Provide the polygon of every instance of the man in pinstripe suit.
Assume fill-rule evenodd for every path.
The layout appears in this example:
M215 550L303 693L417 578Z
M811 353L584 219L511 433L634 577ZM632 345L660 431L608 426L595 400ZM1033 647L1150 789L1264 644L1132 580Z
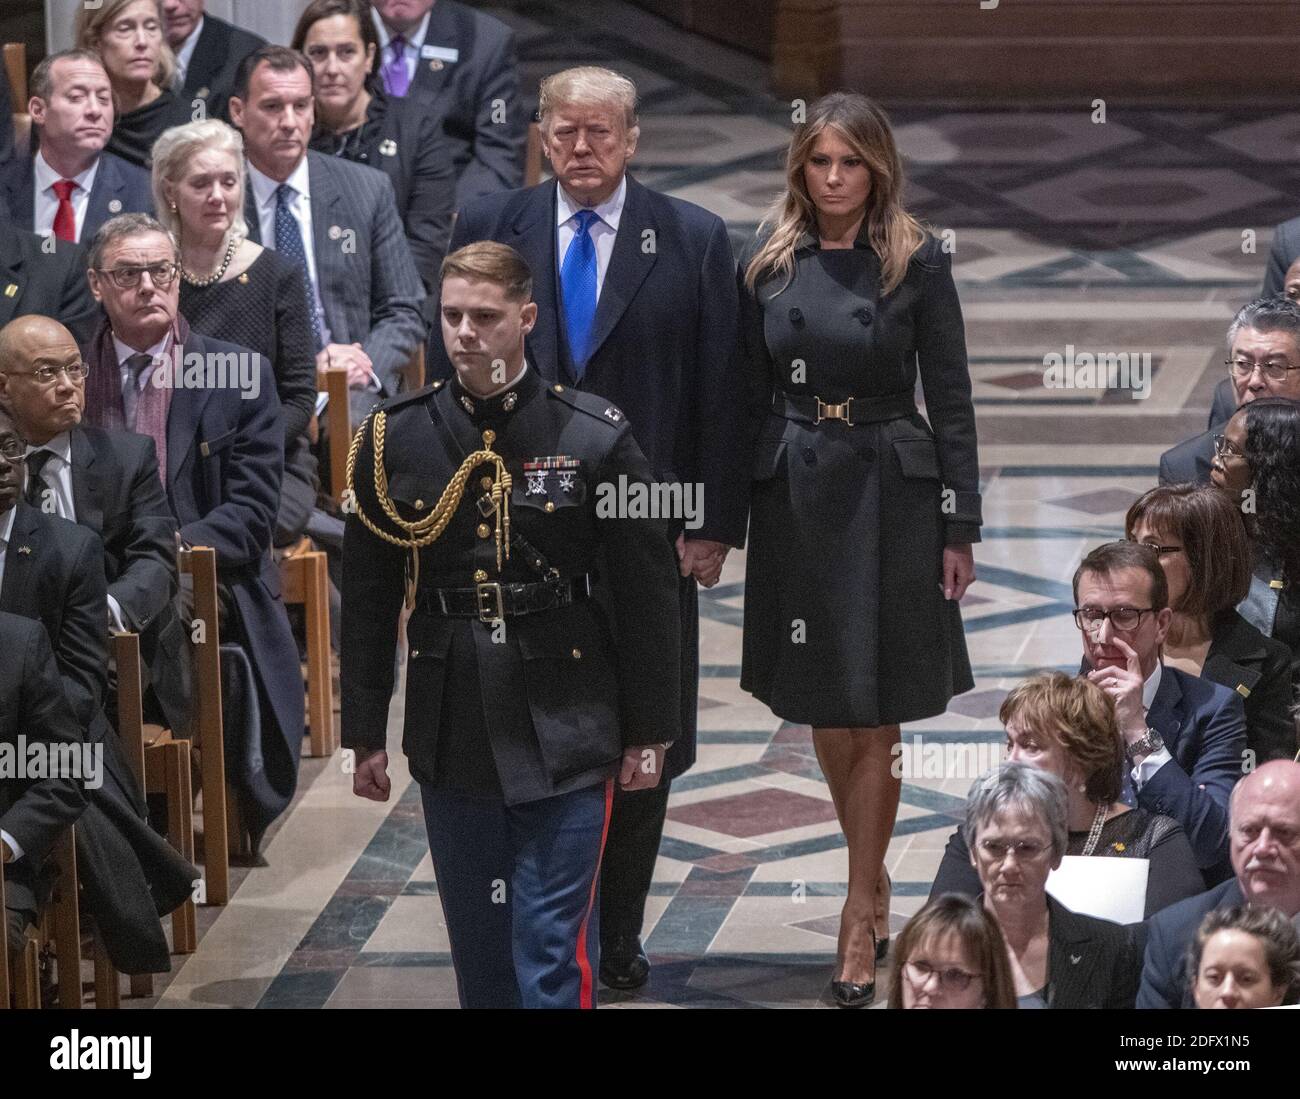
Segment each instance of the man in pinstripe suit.
M407 245L389 179L380 171L307 150L314 119L314 73L303 55L278 45L255 50L240 66L230 104L231 120L244 134L249 180L245 192L246 216L253 239L298 261L305 269L318 349L318 366L346 366L352 391L352 420L359 423L376 401L398 393L400 371L426 336L420 306L425 293Z

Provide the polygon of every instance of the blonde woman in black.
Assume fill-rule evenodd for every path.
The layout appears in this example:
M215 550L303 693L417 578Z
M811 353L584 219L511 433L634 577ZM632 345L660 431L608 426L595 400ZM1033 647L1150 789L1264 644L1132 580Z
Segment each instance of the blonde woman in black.
M741 684L788 722L812 726L814 744L847 839L849 862L848 896L842 912L833 996L842 1007L866 1006L874 997L875 964L888 933L887 879L882 864L897 812L901 780L890 771L901 723L943 714L951 697L974 686L957 603L974 578L971 543L978 540L981 520L975 429L963 325L947 249L901 206L902 168L887 118L871 100L837 92L816 101L794 133L787 157L787 187L740 260L742 322L756 425ZM917 411L914 392L919 372L928 420Z

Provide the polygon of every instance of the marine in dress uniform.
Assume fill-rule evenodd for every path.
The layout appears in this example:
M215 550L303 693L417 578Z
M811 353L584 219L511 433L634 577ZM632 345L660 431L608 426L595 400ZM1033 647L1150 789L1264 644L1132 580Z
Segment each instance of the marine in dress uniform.
M651 480L650 470L621 411L604 399L549 382L523 356L524 322L503 342L506 384L487 397L480 382L491 335L478 344L468 318L460 329L472 369L455 353L457 376L378 406L355 437L349 462L350 510L344 541L342 649L343 744L358 751L358 793L365 793L367 759L384 748L398 619L404 598L411 609L403 747L420 787L462 1006L592 1007L598 958L598 871L616 780L625 789L654 785L664 746L679 734L677 569L662 520L617 516L610 487ZM523 259L506 246L482 241L451 255L444 266L442 321L449 348L459 336L449 318L480 314L463 296L488 293L509 314L504 283L453 277L464 255L517 265L530 292ZM512 308L536 315L526 296Z

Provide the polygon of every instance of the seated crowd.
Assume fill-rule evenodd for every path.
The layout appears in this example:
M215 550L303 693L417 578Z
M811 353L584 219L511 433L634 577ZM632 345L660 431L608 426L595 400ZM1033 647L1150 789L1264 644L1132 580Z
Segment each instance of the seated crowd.
M146 719L187 737L194 725L195 591L177 571L177 547L215 548L229 776L253 852L295 793L305 723L300 648L280 591L279 554L310 538L338 569L343 503L322 491L326 446L318 370L346 371L352 424L410 384L406 367L425 350L455 209L522 185L525 137L511 33L497 20L446 1L311 0L288 47L268 44L203 12L203 0L108 0L78 12L76 47L43 59L31 79L32 146L0 166L0 261L15 291L0 299L0 648L0 740L101 745L103 783L0 778L0 840L10 954L30 932L52 885L47 857L61 829L74 822L85 898L117 969L142 975L171 967L159 919L189 899L200 872L164 840L118 739L111 633L140 635ZM1266 294L1239 311L1228 331L1229 361L1207 430L1161 457L1160 482L1129 508L1124 539L1091 549L1072 579L1081 669L1035 676L1010 691L1000 711L1010 760L975 781L927 902L895 941L891 1008L1258 1007L1294 1003L1300 995L1300 792L1295 695L1300 666L1300 291L1295 255L1277 253L1298 230L1276 239ZM440 42L457 42L461 61L446 74L420 48L437 22ZM1069 879L1088 881L1089 911L1073 910L1053 894ZM497 208L489 200L455 222L463 237ZM483 104L503 104L504 126Z

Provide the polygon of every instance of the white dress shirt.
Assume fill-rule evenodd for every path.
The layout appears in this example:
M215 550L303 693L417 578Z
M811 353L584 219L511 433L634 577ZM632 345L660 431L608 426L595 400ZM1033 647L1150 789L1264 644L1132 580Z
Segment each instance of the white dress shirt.
M34 230L41 235L49 235L53 233L55 219L60 201L54 190L54 184L65 178L53 169L45 159L42 152L38 151L33 159L35 204L34 209ZM75 219L75 240L80 243L90 192L93 187L100 161L97 156L90 167L71 179L77 184L70 197Z
M426 12L417 28L406 38L403 53L408 79L413 83L417 66L420 58L420 49L427 35L431 11ZM392 36L378 12L372 8L371 12L380 43L380 54L379 63L381 69L392 61L392 53L388 46Z
M177 64L177 73L174 86L178 91L184 84L187 72L197 45L198 40L204 25L204 18L201 14L199 21L192 32L185 40L179 49L174 52Z
M11 508L0 520L0 586L3 582L5 560L15 518L16 508ZM10 848L13 853L15 860L23 857L23 850L14 838L7 832L0 830L0 839Z
M1132 769L1131 774L1135 786L1138 790L1147 783L1162 766L1173 760L1167 747L1162 747L1148 755ZM1158 660L1152 673L1144 682L1142 696L1144 711L1149 711L1158 690L1162 676L1162 662Z
M319 290L318 270L314 250L310 193L310 173L305 155L285 182L296 192L289 207L299 225L310 275L310 292L325 345L331 341ZM273 250L276 246L275 226L276 196L280 183L262 173L249 162L247 168L257 211L262 245Z
M624 173L617 189L606 202L591 208L600 219L592 223L589 233L595 243L597 262L597 302L611 261L614 243L626 198L627 178ZM586 207L572 198L561 184L557 184L556 192L557 256L557 274L561 270L569 248L577 233L577 223L573 216Z
M70 433L64 432L52 438L41 446L28 446L26 453L28 459L37 451L48 451L52 454L44 463L40 473L41 479L50 491L51 507L42 506L41 510L72 522L77 522L72 481L72 453ZM108 602L110 628L121 632L126 630L118 601L109 593ZM28 477L32 474L29 466Z
M113 342L119 366L120 386L124 392L132 380L131 369L126 362L132 357L141 353L123 342L114 334ZM161 340L143 351L155 360L165 357L171 335L170 330ZM153 370L142 370L136 380L138 391L143 392L153 374Z

